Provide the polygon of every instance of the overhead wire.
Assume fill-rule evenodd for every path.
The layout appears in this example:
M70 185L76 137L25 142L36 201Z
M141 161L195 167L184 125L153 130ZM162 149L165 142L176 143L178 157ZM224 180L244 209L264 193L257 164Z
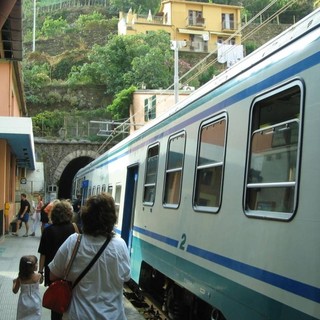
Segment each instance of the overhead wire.
M261 24L260 24L248 33L243 37L242 36L242 41L244 41L254 34L266 25L276 17L282 13L294 3L298 1L299 0L292 0L289 2L269 17ZM268 6L268 8L266 8L261 12L260 12L255 16L239 30L237 31L229 37L226 41L227 42L231 40L234 36L238 34L255 20L265 11L271 6ZM189 82L195 79L196 78L211 66L217 62L217 58L215 58L215 59L211 61L206 65L204 69L200 70L195 74L190 77L187 82ZM186 73L178 80L180 80L184 78L193 71L193 70L199 66L212 55L217 53L217 49L212 52L205 58L196 65ZM272 5L278 0L274 0L270 5ZM232 51L232 47L230 49L225 52L227 52ZM173 87L171 85L169 88Z
M288 8L299 0L291 0L277 11L269 17L262 23L246 34L241 40L244 41L265 26L277 16L284 12ZM225 40L225 42L228 42L237 35L241 34L242 31L250 25L266 11L275 4L279 0L273 0L263 9L253 17L244 25ZM105 140L98 150L98 154L99 153L104 150L107 146L113 139L121 134L123 129L128 122L141 111L138 111L116 128L115 128L113 133ZM203 59L195 65L182 76L179 78L179 82L186 77L200 66L206 62L212 55L217 54L217 49L210 53ZM217 58L216 58L206 64L205 67L200 70L188 78L188 83L196 78L211 66L217 62ZM174 85L174 83L160 93L163 94L170 90ZM119 129L119 133L116 133L118 130ZM159 101L163 103L163 100Z

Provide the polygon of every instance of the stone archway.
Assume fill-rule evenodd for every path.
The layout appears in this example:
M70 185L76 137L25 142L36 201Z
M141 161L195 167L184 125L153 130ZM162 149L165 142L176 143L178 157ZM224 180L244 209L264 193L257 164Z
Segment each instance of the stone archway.
M77 171L86 165L99 156L97 152L89 150L78 150L70 153L62 159L55 171L53 177L54 182L58 185L58 198L70 198L71 196L72 182L73 178Z

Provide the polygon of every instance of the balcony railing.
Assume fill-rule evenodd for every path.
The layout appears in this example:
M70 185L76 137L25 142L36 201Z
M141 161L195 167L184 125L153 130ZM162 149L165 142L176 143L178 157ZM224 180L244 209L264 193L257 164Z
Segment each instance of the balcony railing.
M178 50L183 51L185 51L190 52L188 51L199 52L209 52L209 43L206 41L186 41L186 46L185 46Z
M228 30L232 31L236 29L235 25L235 21L231 21L227 22L228 21L222 21L222 30Z
M194 26L203 27L205 24L205 18L201 17L196 17L198 18L187 18L188 26Z

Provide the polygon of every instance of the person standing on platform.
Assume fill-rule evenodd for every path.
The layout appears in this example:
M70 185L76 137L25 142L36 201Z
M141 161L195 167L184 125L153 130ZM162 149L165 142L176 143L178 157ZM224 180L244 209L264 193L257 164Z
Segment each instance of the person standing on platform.
M60 201L58 200L54 200L52 205L52 209L49 215L52 224L51 224L44 228L40 241L38 252L40 253L39 268L39 273L44 274L44 285L48 287L51 283L49 276L50 272L48 265L51 262L62 243L72 234L78 231L75 225L71 222L73 213L73 209L71 204L65 200ZM51 320L61 320L63 315L57 312L51 311Z
M25 193L21 193L21 197L20 208L18 215L17 226L16 228L16 232L11 234L18 236L18 232L20 228L21 223L23 222L25 223L26 231L25 235L22 236L24 237L28 237L29 225L28 223L29 219L30 208L30 204Z
M38 266L37 261L37 257L33 255L21 256L19 267L19 273L17 278L13 280L13 285L12 290L16 295L20 288L20 292L17 309L17 320L40 320L41 318L42 305L39 287L43 280L42 275L35 272Z
M32 234L31 232L30 236L35 236L36 231L40 223L41 215L41 209L43 206L42 196L40 195L38 195L38 201L37 205L35 209L34 219L32 229Z
M81 194L77 194L77 198L74 201L72 205L73 206L74 216L73 220L80 228L82 227L81 216Z
M130 281L130 259L127 245L123 239L115 235L114 228L117 218L114 200L110 194L104 193L90 197L81 209L81 214L83 226L79 248L76 255L68 276L68 280L74 282L77 278L99 251L102 247L102 253L82 279L73 289L72 300L68 312L68 320L91 319L125 320L126 316L124 312L123 299L123 288L124 282ZM78 237L77 235L71 235L61 246L49 266L50 270L50 280L53 281L64 277L65 266L67 265ZM102 246L107 243L106 247Z

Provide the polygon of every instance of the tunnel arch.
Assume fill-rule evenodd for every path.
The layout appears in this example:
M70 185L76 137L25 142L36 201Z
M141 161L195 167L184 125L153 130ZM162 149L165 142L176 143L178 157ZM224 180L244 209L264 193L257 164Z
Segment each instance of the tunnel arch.
M72 182L73 178L78 171L100 155L97 152L88 150L78 150L69 154L65 157L63 159L60 163L55 171L54 176L54 180L58 186L58 199L63 199L61 198L67 199L71 198Z

